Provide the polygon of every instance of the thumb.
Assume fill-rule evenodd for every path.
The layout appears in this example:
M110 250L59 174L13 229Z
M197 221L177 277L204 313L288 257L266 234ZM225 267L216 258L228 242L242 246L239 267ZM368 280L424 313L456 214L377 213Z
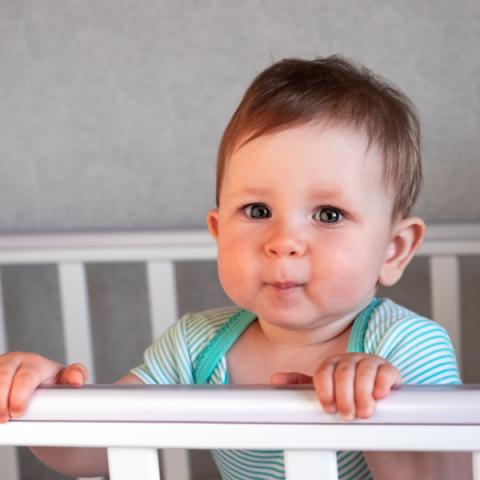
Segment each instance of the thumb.
M276 385L285 385L308 384L313 384L313 377L297 372L276 372L271 377L271 384Z
M78 386L85 384L88 378L88 372L86 368L83 364L79 363L74 363L63 368L58 374L56 383L59 384Z

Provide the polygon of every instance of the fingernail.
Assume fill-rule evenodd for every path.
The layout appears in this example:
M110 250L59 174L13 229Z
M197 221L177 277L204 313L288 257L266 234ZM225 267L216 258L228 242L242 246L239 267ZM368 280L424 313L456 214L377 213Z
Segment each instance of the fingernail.
M355 419L355 415L352 413L348 413L346 414L340 414L340 416L343 421L350 422L354 420Z
M358 411L358 417L363 419L367 419L371 417L373 414L373 409L365 409L367 410Z
M323 407L324 412L329 414L333 414L337 412L335 405L331 404Z

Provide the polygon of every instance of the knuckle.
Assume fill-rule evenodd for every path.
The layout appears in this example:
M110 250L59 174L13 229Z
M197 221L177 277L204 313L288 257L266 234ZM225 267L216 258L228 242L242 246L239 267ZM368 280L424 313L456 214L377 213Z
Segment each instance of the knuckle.
M10 371L8 370L0 370L0 384L5 385L3 384L10 383L10 382L12 375Z
M371 376L376 374L377 370L376 366L373 365L368 363L361 363L357 365L356 372L356 376L362 378Z
M43 360L44 361L46 360L45 357L33 352L28 352L23 354L25 357L25 363L35 363L39 362Z
M323 359L319 367L320 368L330 368L336 364L337 362L338 364L338 359L336 356L332 356Z
M6 354L2 356L0 360L0 366L2 370L9 368L12 368L19 363L17 361L15 356L10 354Z
M327 378L325 369L322 367L318 367L315 371L313 377L316 388L318 384L319 387L325 380Z
M386 362L386 363L381 364L379 368L380 370L393 375L399 375L400 373L398 369L390 363Z
M38 381L38 375L35 374L32 370L24 368L19 371L15 376L15 380L19 382L20 383L27 384L34 383Z
M335 369L334 376L335 382L340 381L342 381L351 377L353 370L351 366L349 365L340 365Z
M351 371L353 367L352 366L351 364L346 362L341 362L337 367L335 371L340 373L349 372Z

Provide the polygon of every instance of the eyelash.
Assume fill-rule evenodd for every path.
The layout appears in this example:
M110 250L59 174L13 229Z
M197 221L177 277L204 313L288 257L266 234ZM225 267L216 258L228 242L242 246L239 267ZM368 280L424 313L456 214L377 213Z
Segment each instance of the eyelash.
M320 223L331 225L340 223L345 217L344 213L341 209L328 205L317 208L313 213L312 218ZM246 217L252 220L262 220L268 218L272 216L270 209L264 204L260 203L253 203L245 205L241 209ZM321 220L321 214L327 211L332 212L337 216L337 221L325 221ZM265 215L256 217L252 215L252 210L256 207L262 208ZM318 213L318 219L316 217Z

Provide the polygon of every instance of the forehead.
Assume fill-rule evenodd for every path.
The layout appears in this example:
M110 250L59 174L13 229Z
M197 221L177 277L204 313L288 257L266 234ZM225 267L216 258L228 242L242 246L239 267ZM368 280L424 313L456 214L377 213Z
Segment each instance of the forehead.
M348 126L325 124L317 122L283 130L258 137L244 143L240 142L237 148L226 163L222 188L241 183L260 186L264 186L274 179L282 179L278 172L291 173L284 178L285 182L292 181L294 176L299 180L307 181L308 179L322 183L322 187L329 185L341 187L345 182L363 184L370 189L374 185L388 191L383 178L384 162L379 148L374 144L370 144L364 133Z

